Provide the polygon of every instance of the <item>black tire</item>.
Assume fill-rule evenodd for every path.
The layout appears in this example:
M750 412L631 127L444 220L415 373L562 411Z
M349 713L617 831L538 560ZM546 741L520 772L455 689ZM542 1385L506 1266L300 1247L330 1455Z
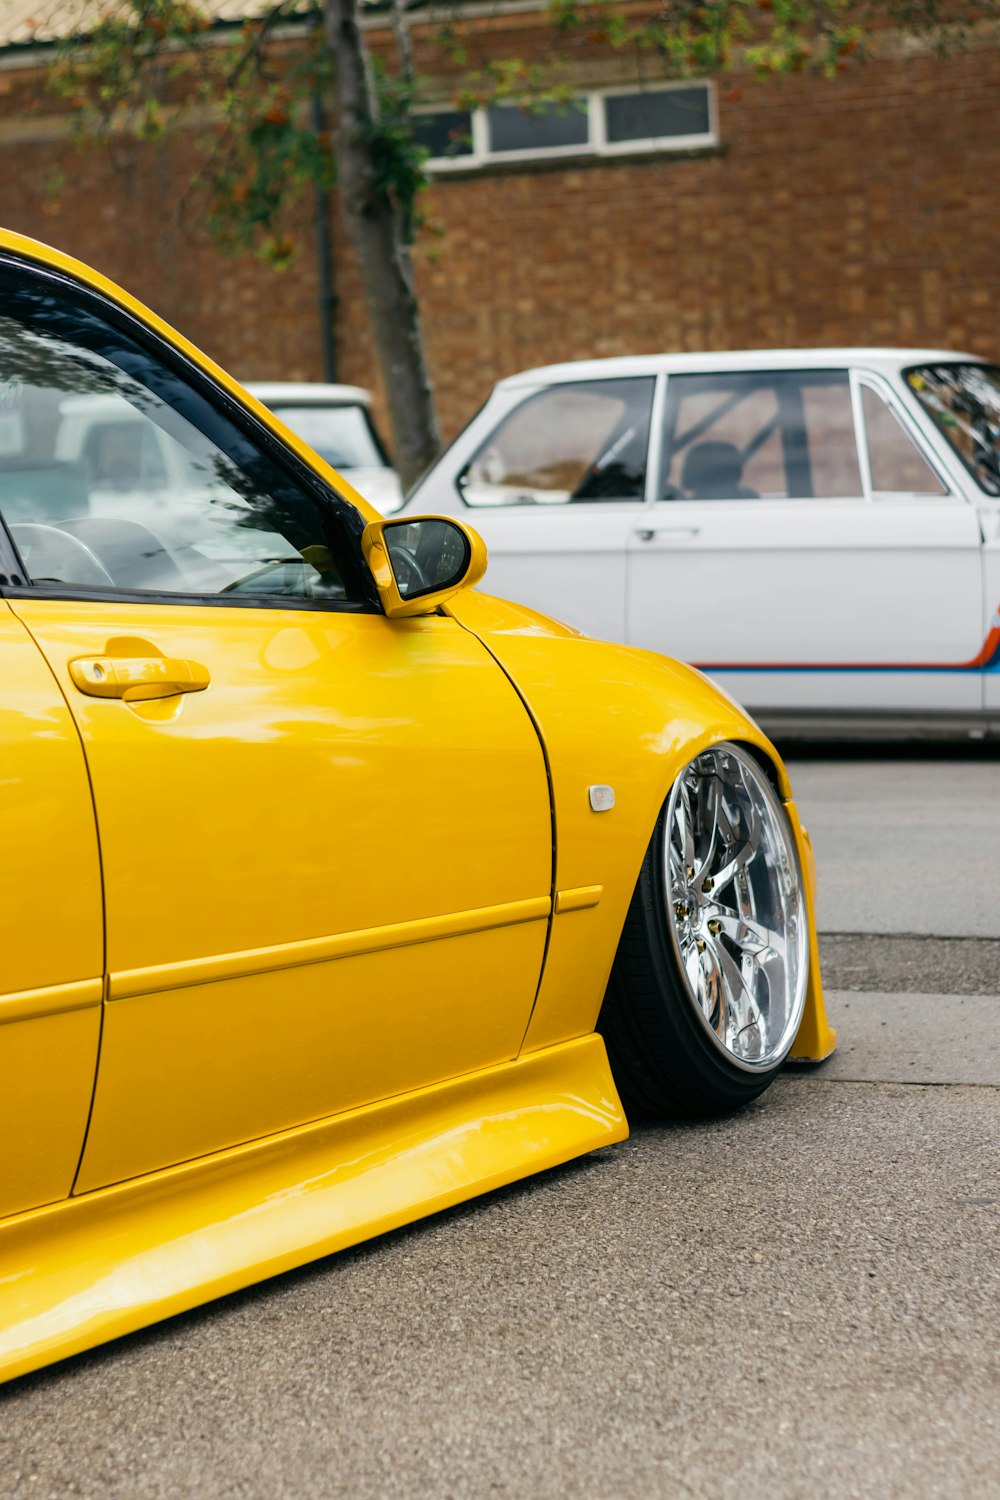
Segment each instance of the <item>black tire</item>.
M628 1114L641 1118L693 1118L729 1113L744 1106L764 1092L780 1070L784 1054L770 1066L744 1067L719 1046L698 1010L682 974L667 915L667 862L664 856L669 799L660 814L637 881L596 1028L605 1039L615 1080ZM785 831L788 825L775 797L771 794Z

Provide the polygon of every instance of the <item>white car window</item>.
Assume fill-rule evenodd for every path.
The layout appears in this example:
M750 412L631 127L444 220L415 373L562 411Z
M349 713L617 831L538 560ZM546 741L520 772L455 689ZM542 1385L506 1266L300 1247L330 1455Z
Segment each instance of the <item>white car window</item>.
M904 428L897 415L874 388L864 383L861 390L871 476L872 490L876 493L894 493L944 495L947 490Z
M862 489L855 428L848 380L828 381L818 385L804 378L798 389L802 403L803 432L808 451L813 493L816 498L861 497Z
M663 499L780 499L857 497L863 494L847 371L791 371L709 375L673 375L668 378L664 441L664 480L661 492Z
M464 503L475 507L593 501L639 500L643 498L654 379L638 378L559 384L533 395L507 416L486 440L458 479Z
M364 407L359 404L348 405L286 404L276 401L268 403L271 408L291 430L301 437L336 470L387 467L388 460L376 437L369 417Z

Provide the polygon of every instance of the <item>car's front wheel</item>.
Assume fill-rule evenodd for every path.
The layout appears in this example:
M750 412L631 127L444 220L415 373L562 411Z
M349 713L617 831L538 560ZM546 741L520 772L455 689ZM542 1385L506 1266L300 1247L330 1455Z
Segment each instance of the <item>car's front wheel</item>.
M659 816L635 889L599 1021L626 1110L648 1116L688 1116L721 1113L748 1103L769 1085L789 1051L802 1018L808 973L808 914L797 850L782 805L764 769L745 748L721 742L694 758L680 774Z

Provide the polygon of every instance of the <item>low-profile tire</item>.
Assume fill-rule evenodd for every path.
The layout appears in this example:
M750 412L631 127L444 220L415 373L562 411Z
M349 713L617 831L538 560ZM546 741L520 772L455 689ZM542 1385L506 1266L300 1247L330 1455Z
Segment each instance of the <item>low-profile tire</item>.
M657 821L633 895L598 1022L626 1111L644 1117L695 1117L729 1112L746 1104L768 1088L792 1045L804 1009L808 966L808 912L796 847L783 807L764 769L745 748L721 742L694 758L679 775Z

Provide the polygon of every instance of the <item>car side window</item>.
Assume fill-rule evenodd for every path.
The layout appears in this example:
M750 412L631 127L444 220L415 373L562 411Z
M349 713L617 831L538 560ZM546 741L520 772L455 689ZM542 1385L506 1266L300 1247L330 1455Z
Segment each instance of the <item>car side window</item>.
M459 487L466 505L477 507L643 499L654 381L651 377L591 381L554 385L529 397L502 420L459 476Z
M872 386L861 384L861 395L873 493L945 495L948 491L904 427L896 413Z
M333 497L328 508L148 349L68 295L66 301L24 276L5 270L0 276L0 511L31 584L74 589L188 595L258 597L349 603L358 601L357 567L348 539L336 526Z
M662 499L789 499L859 497L862 492L848 371L806 371L673 376L668 377L664 438Z

